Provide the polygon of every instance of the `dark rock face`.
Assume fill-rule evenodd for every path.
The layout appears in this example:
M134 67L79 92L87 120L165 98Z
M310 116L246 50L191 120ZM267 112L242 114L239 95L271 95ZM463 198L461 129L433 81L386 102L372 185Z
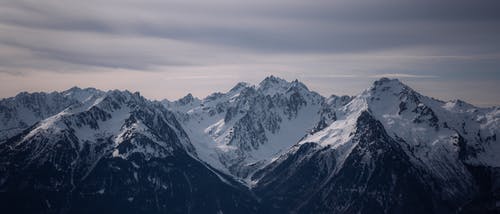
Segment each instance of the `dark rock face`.
M296 147L296 151L288 156L282 158L279 163L272 164L254 174L254 179L259 179L259 183L254 189L257 195L261 196L268 213L279 212L297 212L298 206L303 204L312 196L317 192L325 178L328 177L330 171L335 164L334 154L329 148L321 149L314 143L307 143Z
M460 212L469 214L476 213L499 213L500 190L500 168L496 167L492 167L476 166L468 165L468 168L471 172L475 179L476 184L479 190L477 196L460 207Z
M233 134L234 137L231 138L230 145L236 145L243 150L249 151L253 148L257 148L261 144L267 141L267 136L266 138L265 133L264 126L260 122L254 121L256 117L253 117L248 113L244 116L236 123Z
M109 153L100 158L91 169L84 170L85 167L67 165L76 159L74 152L67 155L73 148L63 148L59 150L61 154L55 155L58 161L51 163L47 162L41 165L31 164L22 164L20 154L15 157L9 157L9 161L16 161L15 165L6 166L2 165L2 174L7 175L2 181L2 188L0 194L0 203L4 212L9 213L93 213L97 212L150 213L215 213L219 212L236 213L257 213L256 201L245 187L235 182L229 184L221 182L220 178L205 166L184 153L174 153L171 157L146 159L139 154L132 154L127 160L111 157ZM68 145L67 141L58 145ZM1 155L6 155L4 150Z
M236 213L257 213L256 201L244 187L235 182L228 184L223 182L210 170L204 165L182 152L174 153L171 157L146 159L139 154L132 154L127 160L113 157L107 153L96 162L92 169L88 169L84 166L69 166L77 157L72 149L68 146L68 142L60 142L59 152L54 156L55 162L46 162L41 165L23 162L21 155L7 156L9 161L17 164L1 165L1 173L8 176L2 180L0 196L0 203L4 213L93 213L97 212L146 213L215 213L219 212ZM2 157L6 157L6 151L1 151ZM86 152L77 155L83 156Z

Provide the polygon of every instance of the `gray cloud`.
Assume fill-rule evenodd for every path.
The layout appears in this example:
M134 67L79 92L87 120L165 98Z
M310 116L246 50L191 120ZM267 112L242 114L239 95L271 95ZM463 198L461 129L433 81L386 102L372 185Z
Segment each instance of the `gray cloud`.
M408 1L380 0L367 2L349 1L267 1L257 0L250 3L230 1L140 1L73 1L63 4L57 1L11 1L1 10L0 20L4 23L23 27L67 31L90 31L118 35L135 35L165 38L200 43L238 47L260 52L333 52L360 51L421 45L460 46L458 47L472 46L472 52L480 52L489 47L489 51L499 50L500 29L496 27L500 22L500 16L497 12L500 7L499 1L427 1Z
M375 0L371 1L343 0L326 0L304 1L300 0L252 1L217 0L198 1L174 0L108 0L104 1L7 0L0 2L0 75L27 75L38 72L79 73L126 71L144 73L144 71L162 73L173 87L183 80L196 82L205 86L197 91L212 91L206 77L217 78L218 87L227 79L225 87L238 80L257 79L269 74L276 74L290 79L302 78L319 87L326 93L330 93L321 77L358 79L359 84L352 84L351 88L343 90L348 93L359 90L359 86L379 76L386 75L417 79L428 82L449 79L459 82L466 80L500 80L500 2L495 0ZM21 85L32 84L25 78ZM72 83L87 84L77 81Z

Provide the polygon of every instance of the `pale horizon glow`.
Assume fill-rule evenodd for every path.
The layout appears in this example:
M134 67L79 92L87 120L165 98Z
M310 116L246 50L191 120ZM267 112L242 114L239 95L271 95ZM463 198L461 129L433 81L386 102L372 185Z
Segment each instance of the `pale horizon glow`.
M11 87L15 89L16 78L38 83L28 86L16 86L20 90L4 91L7 95L1 98L11 97L23 91L32 92L44 92L63 91L75 86L82 88L92 87L105 91L117 89L140 93L148 99L157 100L167 99L171 101L179 99L190 93L199 98L203 98L215 92L227 92L239 82L246 82L256 85L266 77L272 75L291 81L297 79L305 84L310 90L315 91L325 97L332 95L347 95L354 96L369 88L375 80L385 77L398 79L423 95L433 97L445 101L460 99L480 107L498 106L497 103L489 102L485 98L486 102L480 102L480 97L476 100L467 99L470 95L496 86L496 82L492 81L479 83L463 82L458 85L482 85L481 89L472 87L467 90L462 90L455 82L449 83L438 81L432 76L419 76L395 73L391 74L375 75L362 77L353 75L339 75L323 76L305 75L285 76L273 73L260 73L246 80L242 77L226 75L220 75L216 77L202 76L182 76L178 75L171 77L167 74L159 72L153 73L141 73L126 71L116 71L112 72L83 74L68 74L38 73L29 76L30 80L20 76L11 76L12 79L7 79L6 83L12 83ZM65 81L52 81L56 78ZM421 82L420 78L429 80ZM115 81L108 81L111 77Z

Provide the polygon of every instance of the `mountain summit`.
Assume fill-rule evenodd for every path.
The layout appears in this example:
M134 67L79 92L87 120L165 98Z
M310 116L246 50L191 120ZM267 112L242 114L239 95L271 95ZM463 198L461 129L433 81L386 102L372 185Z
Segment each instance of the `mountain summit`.
M357 96L332 96L325 98L297 80L290 81L271 75L258 84L239 83L226 92L217 92L201 99L189 94L176 101L149 101L138 93L115 90L106 92L91 88L72 88L66 91L49 93L24 93L0 101L0 204L6 212L25 213L41 212L76 213L111 212L136 213L414 213L494 213L499 211L500 191L500 108L480 108L459 100L445 102L423 95L396 79L381 78Z

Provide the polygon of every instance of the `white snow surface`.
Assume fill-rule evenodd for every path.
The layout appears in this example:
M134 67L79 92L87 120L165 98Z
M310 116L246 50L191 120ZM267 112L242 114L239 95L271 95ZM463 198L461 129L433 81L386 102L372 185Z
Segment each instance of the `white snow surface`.
M345 160L349 155L353 148L357 145L356 142L351 141L353 135L356 130L357 121L362 112L368 110L368 104L363 96L358 96L346 105L337 110L337 120L332 123L326 128L318 132L308 136L300 141L299 144L307 143L311 142L320 144L322 146L329 146L336 151L338 158L336 161L336 169L342 166Z
M25 129L31 126L37 122L59 113L68 107L82 105L91 102L105 94L102 91L92 88L81 89L77 87L74 87L65 91L48 93L40 92L31 93L23 92L13 97L0 100L0 113L0 141L3 139L9 138L21 132Z
M297 81L290 82L270 76L256 86L245 83L240 83L227 93L216 93L202 100L196 99L187 105L170 105L169 108L177 112L181 122L197 152L199 158L215 168L228 173L232 157L242 166L252 166L263 167L287 152L294 152L290 149L293 145L312 142L335 149L337 169L341 166L356 145L351 139L356 129L356 122L363 111L367 111L376 119L381 122L389 136L399 142L416 165L420 165L442 179L452 176L469 176L464 166L459 159L459 136L463 137L467 145L479 151L475 157L469 156L466 163L500 167L500 145L499 140L500 108L479 108L459 100L444 102L421 95L402 83L398 80L383 78L375 82L374 85L353 98L345 97L341 100L334 96L312 105L308 105L300 109L296 117L289 119L281 112L277 111L281 118L279 131L273 133L266 129L266 142L255 149L241 153L237 145L230 143L235 125L247 111L252 110L254 106L242 106L239 111L244 113L235 115L233 119L224 121L226 111L209 115L209 111L215 109L218 105L235 106L245 88L251 88L274 99L289 95L291 86L306 97L310 93L305 85ZM308 133L320 119L319 111L324 106L330 107L337 117L325 128L312 134ZM370 153L363 158L369 161ZM273 108L264 111L273 112Z
M236 160L240 166L264 165L288 150L293 145L306 135L311 128L319 121L319 112L323 98L317 94L309 91L303 84L296 81L292 82L288 82L282 79L274 77L270 77L262 82L257 86L251 85L247 83L240 83L228 92L224 94L220 93L215 93L200 101L196 100L192 103L183 106L175 105L167 106L174 111L178 112L178 116L194 147L199 158L218 170L230 174L228 166ZM235 125L246 113L251 111L260 112L265 111L274 113L283 119L279 123L279 129L274 132L267 129L265 130L266 142L253 149L243 151L236 145L231 144L231 140ZM299 91L307 100L308 104L300 108L297 113L296 117L289 118L283 113L282 109L277 108L263 109L255 109L257 105L252 105L252 103L246 103L242 106L239 106L239 113L234 116L231 120L225 121L226 111L212 115L208 112L214 109L221 105L226 105L227 108L237 106L240 100L245 99L241 93L243 90L252 89L264 96L278 96L283 97L290 96L288 90L293 87L300 87ZM240 152L244 152L243 156Z
M351 140L351 133L356 132L356 121L362 111L367 111L376 119L382 123L387 133L397 141L404 140L401 144L411 158L414 163L429 171L434 175L445 180L454 176L461 176L465 179L470 176L465 167L459 160L459 135L466 139L466 144L479 152L465 160L468 163L496 167L500 167L500 143L497 136L499 136L500 114L499 108L479 108L458 100L447 102L441 101L421 95L397 80L383 79L376 82L374 86L366 90L356 97L343 107L335 110L338 118L326 128L303 139L299 144L313 142L323 146L329 146L338 153L337 168L341 166L345 159L356 145ZM432 120L432 113L436 116L437 121ZM420 114L421 110L429 114ZM420 118L420 122L414 122Z
M112 156L126 159L131 154L137 152L144 154L146 159L153 157L162 157L166 155L171 155L172 151L171 145L158 139L144 123L140 120L136 120L133 124L125 125L126 120L130 118L135 107L131 107L142 101L129 92L111 91L98 98L86 99L86 102L72 106L57 114L41 121L37 126L26 135L23 138L19 143L25 142L34 137L41 136L48 136L56 138L67 134L70 129L80 144L79 148L83 148L84 143L94 144L101 139L111 139L113 142ZM129 138L134 132L146 137L157 145L153 147L147 144L144 146L138 145L133 149L124 154L120 154L117 148L124 140ZM85 117L88 112L95 110L97 108L109 115L106 119L98 118L94 118L98 128L94 128L82 121L81 117ZM119 104L119 108L110 108L112 102ZM166 149L160 151L157 146ZM151 102L144 105L153 105ZM133 138L131 143L135 144ZM166 150L168 153L161 153ZM178 130L171 126L174 130ZM80 126L75 124L81 124Z
M383 78L357 96L341 98L333 96L327 99L308 90L306 86L297 81L290 82L271 76L257 85L240 83L226 93L215 93L203 99L199 99L190 95L173 102L162 100L163 105L174 112L189 138L184 144L192 143L196 151L192 155L218 170L251 183L248 179L254 171L274 161L286 153L293 152L292 146L310 142L334 149L337 159L336 169L340 168L357 143L352 140L352 134L357 128L356 122L363 111L367 111L377 120L381 122L389 136L399 142L414 164L421 166L444 180L452 176L469 176L460 159L460 138L462 138L471 155L467 156L465 162L469 164L500 167L500 107L480 108L459 100L445 102L421 95L397 80ZM47 100L43 105L53 108L58 107L64 110L54 114L46 108L37 113L28 105L21 105L19 100L28 94L21 94L14 98L1 100L2 104L15 109L14 118L6 119L1 117L2 136L20 132L27 127L19 127L20 121L30 125L44 118L28 135L24 136L24 140L50 133L56 136L65 130L72 129L81 143L91 143L111 136L114 142L112 156L126 158L130 153L120 154L116 148L129 133L139 133L163 148L169 149L168 145L158 140L140 120L125 128L125 120L130 117L131 107L123 103L119 109L112 109L108 96L122 95L126 102L136 102L133 93L120 91L101 92L95 89L85 89L73 88L59 94L42 94ZM235 129L244 116L251 113L252 122L263 123L273 116L280 118L277 122L279 128L273 129L263 124L265 140L259 142L247 149L243 149L241 143L231 141L236 138ZM87 125L68 127L67 120L72 121L76 119L76 115L93 110L91 108L99 108L112 116L108 119L97 121L100 129L94 129ZM300 105L296 113L291 116L286 112L290 108L284 103L297 93L306 101L307 105ZM329 123L324 129L311 133L312 128L322 119L321 111L328 107L335 115L335 119L325 120ZM151 147L141 147L131 152L142 152L150 157L163 155ZM66 102L57 103L60 95L79 101L66 108ZM237 175L230 167L238 164L240 170L249 172ZM365 154L363 161L370 161L370 154ZM272 100L273 106L267 106L266 100ZM230 110L235 110L228 120L227 115ZM250 99L255 96L259 97L257 101ZM176 130L179 136L180 130Z

